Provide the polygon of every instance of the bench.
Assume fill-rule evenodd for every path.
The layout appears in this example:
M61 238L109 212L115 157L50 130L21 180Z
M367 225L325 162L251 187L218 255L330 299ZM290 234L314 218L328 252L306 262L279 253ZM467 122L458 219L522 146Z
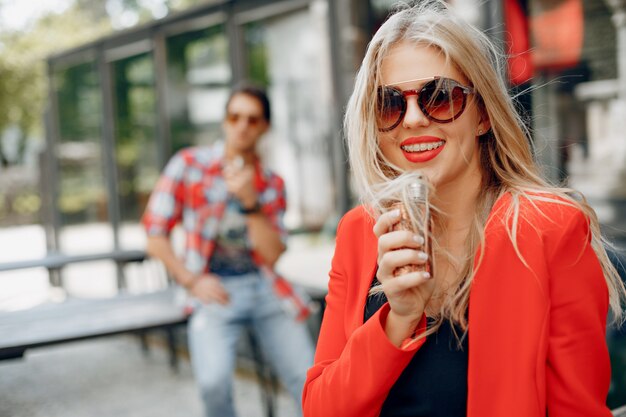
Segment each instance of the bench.
M0 263L0 272L4 272L20 270L32 268L45 268L48 270L50 283L53 287L57 287L61 286L60 272L63 267L71 264L92 262L106 260L110 260L115 262L119 268L126 264L143 262L146 258L146 252L139 250L113 250L115 251L88 254L70 255L54 252L47 254L44 258ZM118 288L123 288L124 284L123 279L118 284Z
M132 294L124 292L114 297L101 299L91 299L69 298L61 302L49 302L23 311L0 312L0 360L22 357L26 350L56 344L124 333L140 333L145 348L145 332L156 329L163 329L167 336L171 366L175 369L177 365L174 328L187 322L188 316L183 307L176 302L176 294L173 286L150 293ZM41 259L1 263L0 272L12 271L31 268L47 268L50 274L51 284L56 274L66 265L104 260L112 260L120 267L129 263L139 263L146 260L145 252L137 250L117 251L78 255L68 255L53 253Z
M168 340L170 364L175 369L177 365L176 347L174 337L174 328L187 322L188 317L183 308L175 303L175 293L173 287L155 292L143 294L123 294L112 298L102 299L69 299L59 303L47 303L22 311L0 313L0 360L23 357L25 350L51 345L124 333L143 333L150 330L162 329L166 332Z
M27 260L10 262L0 263L0 272L10 271L31 268L42 267L46 268L50 271L59 270L67 265L75 263L99 261L100 260L112 260L119 263L140 262L146 260L146 255L144 251L138 250L116 250L114 251L90 254L68 255L52 252L45 257L40 259Z

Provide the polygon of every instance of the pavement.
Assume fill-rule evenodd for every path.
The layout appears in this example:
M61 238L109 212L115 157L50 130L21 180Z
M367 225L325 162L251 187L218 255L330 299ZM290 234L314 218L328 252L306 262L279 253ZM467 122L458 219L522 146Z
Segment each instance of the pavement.
M188 359L183 357L179 363L179 369L176 373L169 367L167 353L163 347L152 344L147 355L143 353L137 337L124 335L69 343L29 351L23 359L0 361L0 417L171 417L202 416L202 408ZM254 374L242 367L236 374L234 392L236 407L240 417L265 417L261 390ZM278 395L275 417L288 417L297 415L296 405L287 394L282 391Z

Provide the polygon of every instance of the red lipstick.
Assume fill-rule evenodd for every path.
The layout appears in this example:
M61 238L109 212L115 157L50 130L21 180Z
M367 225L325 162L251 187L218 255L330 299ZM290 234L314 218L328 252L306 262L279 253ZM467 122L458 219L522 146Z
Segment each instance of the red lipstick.
M443 149L445 145L445 141L440 138L432 136L420 136L418 137L411 137L402 141L400 145L405 158L409 161L415 163L421 163L426 162L436 157ZM431 146L426 147L427 144Z

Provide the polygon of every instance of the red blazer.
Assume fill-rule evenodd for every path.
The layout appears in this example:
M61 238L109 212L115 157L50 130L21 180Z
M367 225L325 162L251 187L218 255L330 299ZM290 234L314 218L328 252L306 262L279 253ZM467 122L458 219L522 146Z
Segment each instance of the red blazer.
M484 257L474 278L469 301L469 352L467 417L546 417L546 410L550 417L589 417L612 416L605 403L610 381L610 364L605 338L605 326L608 309L608 291L599 262L589 243L590 236L587 218L578 209L560 204L537 201L532 204L522 198L517 235L518 248L526 264L519 257L510 240L504 218L512 196L506 195L497 201L489 217L485 230ZM303 395L304 417L374 417L378 415L388 392L423 341L402 350L389 343L383 329L389 307L386 303L371 319L363 323L365 301L376 268L377 241L372 229L374 222L361 206L345 214L338 227L336 247L331 269L327 303L313 366L308 372Z

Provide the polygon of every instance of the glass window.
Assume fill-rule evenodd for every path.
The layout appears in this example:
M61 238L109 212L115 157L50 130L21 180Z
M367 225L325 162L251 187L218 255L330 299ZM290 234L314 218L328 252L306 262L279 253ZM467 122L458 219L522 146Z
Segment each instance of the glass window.
M102 118L102 102L100 81L94 61L57 70L54 74L54 87L56 92L59 123L58 142L56 146L56 152L58 167L58 188L56 204L59 213L61 228L60 240L61 250L69 253L112 249L113 243L111 227L108 223L107 192L103 164ZM83 242L78 242L72 237L76 231L86 224L99 232ZM76 236L81 240L79 232Z
M56 148L58 185L55 205L60 219L59 250L66 254L93 253L112 250L114 246L112 226L109 222L108 197L103 159L102 110L102 100L100 80L97 70L96 62L92 61L56 70L54 74L53 83L56 94L58 113L58 141ZM63 286L71 295L85 295L75 290L80 282L84 288L85 280L93 273L94 263L87 265L70 265L62 270ZM86 287L90 288L94 285L101 284L115 290L115 265L110 261L97 262L99 274L107 278L88 283Z
M263 157L272 168L285 179L287 189L288 209L285 221L288 229L303 228L312 229L321 228L334 210L334 186L329 149L330 132L331 86L329 66L326 60L329 54L326 48L328 41L320 33L326 33L324 12L312 6L308 9L245 24L243 30L247 76L256 82L267 86L272 106L272 129L261 144Z
M265 25L260 22L253 22L246 25L244 32L247 57L246 61L248 78L253 81L261 85L268 86L270 79L268 72L268 49L266 43L266 34Z
M120 246L125 247L142 243L132 236L132 230L138 229L138 223L159 174L159 166L157 154L156 129L156 96L154 63L151 54L146 53L116 61L112 65L114 96L113 100L115 128L115 154L116 158L118 199L120 214Z
M229 55L229 47L223 24L213 27L169 37L166 42L168 67L167 68L168 86L167 104L171 130L172 153L186 146L210 143L221 137L221 124L232 78Z

